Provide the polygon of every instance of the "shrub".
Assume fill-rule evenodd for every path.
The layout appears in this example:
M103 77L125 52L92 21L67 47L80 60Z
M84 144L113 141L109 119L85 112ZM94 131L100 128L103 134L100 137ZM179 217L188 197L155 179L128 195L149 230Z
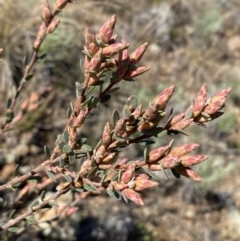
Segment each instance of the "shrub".
M0 186L0 191L12 190L17 192L18 196L25 197L32 201L28 193L34 185L38 198L34 200L26 212L25 208L28 203L17 214L13 207L7 207L11 210L9 217L4 220L0 226L1 231L17 231L30 225L34 225L38 223L34 217L35 213L42 209L47 209L58 206L56 200L62 195L71 191L75 195L77 200L91 193L99 194L106 190L111 197L126 201L130 200L139 205L145 205L140 193L145 190L158 185L158 171L162 171L166 175L165 170L169 168L176 178L183 176L196 181L201 181L200 175L191 167L208 159L206 155L190 154L200 146L196 143L190 143L174 146L174 139L176 135L186 135L185 129L194 123L204 128L206 123L220 117L223 113L222 109L230 92L230 88L222 90L211 97L207 98L207 85L203 84L190 106L183 113L175 114L173 110L167 111L166 107L175 90L175 86L171 86L165 89L151 101L145 110L136 96L130 96L123 107L122 114L116 110L112 110L112 118L105 125L102 131L102 135L96 146L90 146L89 141L94 137L79 137L78 130L83 129L85 121L90 117L93 110L110 101L112 96L119 90L118 83L124 80L129 86L134 79L150 69L145 66L139 66L139 62L147 49L148 44L144 43L130 54L128 49L130 44L123 38L120 42L113 32L116 21L115 14L105 22L95 35L87 26L84 32L85 44L83 52L85 56L82 66L84 77L83 83L76 82L76 101L67 110L66 126L62 133L57 136L55 149L51 151L46 145L44 149L47 160L43 160L41 164L24 174L20 174L18 164L15 168L12 179ZM46 94L50 89L39 95L32 93L28 99L22 101L20 108L16 115L16 104L21 93L25 90L25 86L31 84L32 70L35 64L46 55L38 54L42 44L47 36L55 31L60 22L56 17L67 5L71 1L65 0L56 0L52 11L47 0L46 0L42 13L42 22L37 35L33 44L33 54L31 59L26 65L23 77L13 96L8 99L6 117L1 126L2 136L7 135L7 131L27 113L40 107L38 100ZM118 154L131 144L140 144L146 146L142 159L132 161L130 157L120 158ZM155 138L163 138L164 135L170 135L173 139L166 145L150 150L149 149ZM51 185L55 185L56 189L55 193L49 197L45 197L45 189ZM76 211L73 205L64 207L65 212L69 215ZM38 185L32 184L29 180L36 180ZM2 198L2 204L7 205Z

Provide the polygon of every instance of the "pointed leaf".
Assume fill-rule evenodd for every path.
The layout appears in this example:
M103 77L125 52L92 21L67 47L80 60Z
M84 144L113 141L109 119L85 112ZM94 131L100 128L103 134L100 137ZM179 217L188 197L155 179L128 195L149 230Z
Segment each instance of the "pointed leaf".
M57 180L55 176L52 172L48 171L46 171L46 172L48 176L53 182L57 182Z
M46 144L44 147L44 151L45 155L47 158L48 159L50 159L51 155L51 153L49 148Z

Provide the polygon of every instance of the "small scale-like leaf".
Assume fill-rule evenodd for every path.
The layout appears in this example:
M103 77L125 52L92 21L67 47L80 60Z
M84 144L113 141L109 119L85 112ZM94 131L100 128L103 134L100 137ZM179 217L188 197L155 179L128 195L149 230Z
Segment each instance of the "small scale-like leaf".
M39 201L37 200L36 200L29 206L32 208L35 206L39 205Z
M69 119L71 117L72 113L71 108L70 110L70 106L67 111L67 118Z
M22 183L23 182L18 182L14 184L13 183L12 188L14 188L15 189L19 187Z
M174 136L175 135L182 134L188 136L189 136L187 133L182 130L178 130L177 129L173 130L169 130L168 132L168 135Z
M84 189L91 192L95 192L100 193L98 189L96 188L98 187L87 185L89 184L84 183L83 185Z
M40 195L40 200L43 201L45 197L46 192L47 191L43 190Z
M47 204L42 207L40 209L48 210L52 208L53 207L49 204Z
M150 169L144 168L142 169L154 179L158 180L162 179L154 173L155 172L148 170Z
M19 227L11 227L7 230L10 232L16 232L21 228Z
M70 145L66 144L62 147L62 151L67 154L71 153L72 151L72 149Z
M10 220L11 218L12 220L16 212L16 209L13 209L9 215L8 219Z
M82 188L77 188L73 189L76 190L78 192L82 192L86 191Z
M15 168L13 173L13 177L17 177L19 173L19 165L17 164Z
M82 59L80 59L80 63L79 61L81 71L84 73L85 73L84 64L84 60Z
M14 117L14 112L12 111L7 111L6 116L7 119L6 120L8 123L12 121Z
M1 196L0 198L0 202L1 204L4 200Z
M26 82L27 81L31 80L34 75L32 74L28 74L25 78Z
M110 100L111 96L112 95L106 95L101 99L101 103L105 103Z
M48 171L46 171L46 172L48 176L53 182L57 182L57 180L55 176L52 172Z
M42 177L40 176L32 176L26 181L33 182L40 182L42 179Z
M48 159L51 157L51 153L49 148L46 144L44 147L44 151L45 155Z

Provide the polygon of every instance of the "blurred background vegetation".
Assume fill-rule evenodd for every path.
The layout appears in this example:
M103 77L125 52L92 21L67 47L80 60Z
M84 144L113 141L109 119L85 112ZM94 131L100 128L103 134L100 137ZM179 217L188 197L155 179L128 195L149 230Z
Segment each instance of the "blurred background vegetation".
M94 117L88 120L80 134L89 138L89 144L94 144L100 137L103 124L110 120L111 111L115 108L120 110L129 95L136 95L145 107L162 90L171 85L176 85L176 90L167 109L174 108L174 113L179 113L187 108L203 83L207 83L210 95L229 86L232 90L226 107L224 116L202 128L196 125L187 130L189 136L176 136L176 143L196 142L202 145L199 153L209 155L209 159L204 163L196 167L205 180L200 184L184 179L176 180L170 176L170 180L161 180L160 188L156 188L144 194L145 207L139 208L132 204L126 204L113 200L105 195L82 200L76 215L58 222L44 223L35 229L28 230L18 237L2 237L6 240L111 240L128 241L132 240L147 241L215 241L236 241L240 239L240 179L239 175L240 119L240 0L141 0L137 1L117 0L112 1L102 0L76 0L73 4L69 4L60 16L61 23L56 31L47 37L41 50L42 54L47 53L47 57L34 67L34 77L26 89L19 104L32 93L40 94L47 88L52 88L51 93L41 101L41 107L29 113L1 140L0 159L0 183L9 178L16 163L21 164L22 172L29 166L35 166L44 159L43 147L46 143L53 148L56 136L64 129L67 108L75 98L75 81L84 81L80 68L82 56L84 26L88 25L95 32L109 16L116 14L118 19L115 32L121 38L125 38L131 45L129 50L133 50L142 43L149 42L149 47L141 64L150 66L151 70L132 83L120 82L121 89L107 106L101 106ZM41 13L42 1L30 0L21 1L7 0L0 0L0 47L4 48L3 57L0 69L0 121L4 120L7 98L11 96L13 86L17 86L23 74L25 56L29 59L32 50L31 45L41 22ZM131 159L141 158L143 149L133 146L124 155ZM156 146L169 142L170 136L157 140ZM61 202L67 202L67 196ZM52 6L54 1L50 0Z

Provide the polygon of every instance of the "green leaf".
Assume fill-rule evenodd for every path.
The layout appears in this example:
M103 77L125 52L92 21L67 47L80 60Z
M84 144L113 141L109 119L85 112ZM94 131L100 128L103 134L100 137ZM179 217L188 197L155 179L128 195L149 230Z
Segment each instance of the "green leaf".
M83 144L81 148L89 152L92 151L92 147L86 144Z
M155 143L156 142L150 139L145 139L147 140L141 140L138 142L139 144L144 146L149 145L151 145Z
M154 173L155 172L148 170L150 169L144 168L142 169L153 178L157 180L158 180L162 179Z
M18 182L14 184L13 183L12 188L14 188L14 189L19 187L22 183L23 182Z
M46 144L44 147L44 151L45 155L47 158L48 159L50 159L51 155L51 153L49 148Z
M168 131L168 135L172 135L170 136L175 135L182 134L188 136L189 136L187 133L182 130L176 129L174 130L170 130Z
M108 94L113 93L120 89L120 87L116 87L111 89L107 92Z
M53 207L49 204L47 204L45 205L39 209L43 209L48 210L52 208Z
M71 155L70 154L68 159L70 164L73 164L74 163L76 159L75 154Z
M7 230L10 232L16 232L21 228L17 227L11 227Z
M0 197L0 202L1 204L4 200L4 199Z
M84 64L84 60L82 59L80 59L80 63L79 61L81 71L84 73L85 73Z
M67 118L69 119L70 118L72 114L72 110L68 107L67 114Z
M119 112L116 110L114 110L112 114L112 119L114 127L115 126L117 122L120 118Z
M87 101L86 99L84 103L82 103L81 108L83 108L89 104L92 98L91 96L89 99L88 97Z
M37 222L33 216L29 216L31 217L27 217L26 220L28 224L32 225L36 225L37 223Z
M60 158L59 163L60 167L64 167L66 163L65 162L60 156Z
M127 101L126 103L129 107L130 106L132 105L134 109L136 109L138 105L138 100L137 96L133 95L134 96L130 96Z
M39 60L45 59L44 58L48 55L45 53L39 56L38 57Z
M171 169L173 175L178 179L180 179L181 176L180 175L175 169Z
M52 207L59 207L59 204L53 201L49 203Z
M66 143L69 141L69 134L67 130L65 130L63 134L64 140Z
M101 99L101 103L105 103L111 99L111 95L106 95Z
M16 209L13 209L9 215L8 219L10 220L11 218L12 220L16 212Z
M109 195L110 196L115 199L120 200L121 200L121 194L118 192L114 190L108 190L107 188L107 192Z
M40 182L42 179L42 177L40 176L32 176L26 181L35 182Z
M26 82L27 81L31 80L34 75L32 74L28 74L25 78Z
M63 176L66 180L67 182L72 183L73 180L71 176L67 175L63 175Z
M87 177L90 178L94 176L97 172L98 168L96 167L92 168L92 169L89 173Z
M86 191L82 188L77 188L73 189L76 190L78 192L82 192Z
M7 109L10 108L10 107L12 103L12 99L10 97L7 101L7 106L6 104Z
M39 201L37 200L36 200L29 206L32 208L35 206L39 205Z
M43 190L40 195L40 200L43 201L45 197L46 192L47 191Z
M77 91L81 93L82 89L82 84L78 83L80 82L75 82L75 84Z
M57 180L55 176L52 172L48 171L46 171L46 172L48 176L53 182L57 182Z
M14 117L14 112L12 111L7 111L6 116L7 120L6 120L8 123L12 121Z
M87 185L89 184L84 183L83 186L84 189L91 192L95 192L100 193L98 189L96 188L98 187Z
M72 152L72 148L71 147L69 144L65 144L62 148L62 151L67 154L71 153Z
M131 112L128 106L126 105L124 105L123 110L123 116L125 119L129 119L131 115Z
M101 101L99 97L93 97L90 103L90 107L95 108L97 107L100 102Z
M17 177L19 173L19 164L17 164L15 168L13 173L13 177Z

